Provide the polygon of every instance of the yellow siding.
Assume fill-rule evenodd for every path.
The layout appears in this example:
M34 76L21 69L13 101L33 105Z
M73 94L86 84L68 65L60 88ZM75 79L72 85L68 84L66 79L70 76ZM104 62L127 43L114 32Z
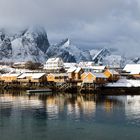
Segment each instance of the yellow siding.
M4 76L0 78L2 80L4 80L4 82L11 82L17 80L17 77L15 76Z
M85 80L84 79L87 74L87 73L84 72L81 76L81 80Z
M110 71L108 70L107 69L104 73L107 78L109 78L111 75Z
M54 75L50 74L47 76L47 81L50 82L54 82L55 80L55 79Z
M89 83L87 82L91 83L96 80L95 76L91 73L89 72L88 74L84 73L84 75L83 73L81 77L83 82L86 82Z
M108 70L107 69L104 73L106 77L107 77L109 81L115 81L119 80L120 76L121 75L113 74Z

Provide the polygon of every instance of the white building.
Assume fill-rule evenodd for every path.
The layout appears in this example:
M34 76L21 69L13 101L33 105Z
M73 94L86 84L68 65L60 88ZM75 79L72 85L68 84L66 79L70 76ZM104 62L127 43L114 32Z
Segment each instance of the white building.
M131 74L140 74L140 64L128 64L124 67L123 71Z
M79 63L79 67L89 67L94 66L94 62L88 61L86 62L81 62Z
M78 64L76 63L64 63L64 67L66 71L72 67L78 67Z
M88 61L90 62L81 62L77 65L80 67L86 72L92 72L90 71L95 72L96 72L100 73L105 71L106 67L107 66L95 65L94 62Z
M54 72L59 71L62 69L63 69L64 65L64 63L62 59L58 57L59 58L49 58L44 66L44 69L48 71L56 71Z

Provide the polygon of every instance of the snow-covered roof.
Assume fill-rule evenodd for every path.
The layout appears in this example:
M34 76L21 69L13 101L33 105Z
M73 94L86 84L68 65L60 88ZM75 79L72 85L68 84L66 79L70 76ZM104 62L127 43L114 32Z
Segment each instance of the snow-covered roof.
M74 67L70 67L72 68L69 68L67 72L69 73L73 72L78 68Z
M92 69L97 70L103 70L107 67L105 66L92 66Z
M123 71L129 72L134 74L139 74L140 72L140 64L128 64L124 67ZM136 72L137 73L135 73L135 72Z
M18 75L18 79L22 79L26 77L24 73L19 76Z
M105 73L96 73L88 72L83 73L87 75L84 77L88 77L86 76L90 73L97 78L108 78L103 74Z
M93 66L94 64L94 62L88 61L86 62L80 62L79 65L80 67Z
M38 79L45 75L45 73L25 73L21 74L19 77L18 75L18 79L21 79L27 77L32 77L34 79Z
M5 77L17 77L22 74L18 73L5 73L7 74L3 74L0 76Z
M129 73L133 75L134 74L140 74L140 70L133 70Z
M76 67L75 73L81 72L79 71L83 68L78 67L77 69Z
M77 65L77 63L64 63L64 67L68 67L68 68L72 67L76 67Z
M61 77L59 76L65 77L63 76L67 77L69 75L66 73L55 73L51 74L54 75L56 77Z
M32 77L34 79L38 79L45 75L45 73L34 73Z
M80 66L84 69L89 69L94 70L98 70L102 71L106 69L106 66L92 66L88 65L90 66Z
M93 73L94 76L96 76L96 78L108 78L103 74L105 73Z
M14 65L21 65L26 64L26 62L15 62Z
M47 64L49 62L58 62L63 60L59 57L54 57L56 58L50 58L47 60Z
M131 80L125 79L121 79L116 82L112 83L109 83L105 86L110 87L140 87L140 80Z
M112 69L108 69L109 72L110 70L110 73L117 75L118 75L120 74L116 71Z

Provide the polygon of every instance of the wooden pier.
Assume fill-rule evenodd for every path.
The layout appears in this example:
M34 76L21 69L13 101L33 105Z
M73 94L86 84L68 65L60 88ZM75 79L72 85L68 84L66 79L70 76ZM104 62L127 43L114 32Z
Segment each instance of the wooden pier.
M52 89L40 89L38 90L27 90L27 93L26 94L30 95L43 94L51 94L52 93Z

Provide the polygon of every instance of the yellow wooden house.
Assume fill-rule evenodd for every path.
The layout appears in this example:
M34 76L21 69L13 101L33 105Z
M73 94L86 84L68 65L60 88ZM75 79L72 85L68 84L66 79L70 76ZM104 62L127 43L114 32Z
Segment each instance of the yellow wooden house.
M113 82L115 82L120 79L120 75L117 71L108 69L104 72L105 75L108 79L108 81Z
M102 73L96 73L88 72L84 72L81 76L81 78L84 84L85 83L90 83L103 84L107 83L107 77Z
M13 81L17 81L17 77L21 74L13 73L6 73L8 74L3 74L0 76L0 80L1 80L7 83L12 83Z
M68 81L68 74L64 73L51 73L47 75L47 81L50 82L61 83L66 82L67 79Z
M81 80L81 76L84 72L84 70L83 69L79 67L79 68L76 69L74 73L75 73L75 80Z
M46 74L44 73L24 73L22 74L17 78L20 83L40 83L47 82Z
M77 68L78 67L75 67L68 69L67 73L68 73L69 80L76 80L74 81L78 80L81 80L81 76L84 72L84 70L83 69L79 67Z

